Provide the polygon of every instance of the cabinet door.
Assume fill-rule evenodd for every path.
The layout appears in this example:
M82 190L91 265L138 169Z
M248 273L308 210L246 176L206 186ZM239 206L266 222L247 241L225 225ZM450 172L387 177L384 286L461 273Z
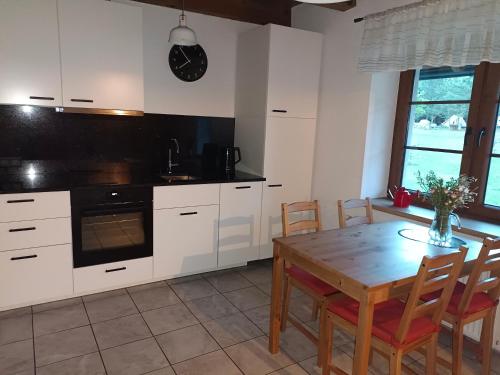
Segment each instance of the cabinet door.
M266 182L263 188L261 224L260 251L259 258L262 259L273 257L273 246L272 239L276 237L280 237L282 233L281 203L287 202L285 188L284 184L269 184Z
M213 270L217 267L217 253L219 206L215 205L194 207L154 210L154 277L167 277L167 278Z
M20 104L50 106L58 106L62 105L57 9L56 0L0 0L0 104Z
M72 107L137 110L143 111L144 107L142 30L142 8L101 0L58 0L63 86L63 106Z
M250 182L252 183L221 184L220 207L219 236L219 250L218 267L224 267L242 264L259 258L260 225L261 215L262 191L262 182Z
M322 48L322 38L321 34L297 29L271 25L268 89L268 116L284 117L317 118L317 109Z
M264 172L268 184L282 184L286 186L285 195L285 200L290 203L294 201L303 201L311 199L311 186L313 166L316 120L312 119L280 118L267 118Z
M72 261L72 250L71 245L61 245L59 246L41 247L30 249L0 252L0 303L0 307L13 307L17 305L25 305L48 300L67 297L73 294Z

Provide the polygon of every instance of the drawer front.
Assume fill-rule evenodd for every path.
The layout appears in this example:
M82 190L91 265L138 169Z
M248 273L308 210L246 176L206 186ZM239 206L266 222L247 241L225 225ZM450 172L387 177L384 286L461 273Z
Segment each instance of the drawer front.
M128 286L133 284L151 280L153 276L153 257L144 258L120 262L117 262L94 266L73 269L74 281L75 294L81 294L124 286Z
M220 184L206 184L202 185L191 185L154 187L154 209L174 208L183 207L190 207L208 205L219 205L219 198Z
M72 244L71 218L58 218L52 219L25 221L21 221L6 223L0 223L0 251L39 247L64 244Z
M73 292L72 265L72 249L70 245L60 245L47 247L0 252L0 307L4 308L22 305L28 305L43 301L71 296Z
M62 192L31 193L15 194L0 194L0 222L6 222L41 219L65 217L71 217L70 195L68 191Z

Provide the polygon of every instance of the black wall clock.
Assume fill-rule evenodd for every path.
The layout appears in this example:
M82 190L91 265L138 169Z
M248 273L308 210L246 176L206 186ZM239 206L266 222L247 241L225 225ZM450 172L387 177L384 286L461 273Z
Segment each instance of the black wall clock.
M187 82L192 82L200 79L207 72L207 56L204 50L200 45L190 46L185 46L175 45L170 49L169 60L169 64L172 71L177 78Z

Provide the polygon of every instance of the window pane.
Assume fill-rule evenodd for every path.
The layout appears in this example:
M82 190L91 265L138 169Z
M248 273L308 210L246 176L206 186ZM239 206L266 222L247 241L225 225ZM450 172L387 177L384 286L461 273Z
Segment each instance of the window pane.
M491 161L490 169L488 179L488 183L486 193L485 203L489 205L498 206L500 207L500 158L494 157Z
M421 70L416 76L417 83L414 97L414 101L434 101L457 100L470 100L474 78L474 67L468 67L464 68L433 68Z
M453 177L457 178L460 174L461 159L463 155L448 153L427 151L415 150L407 150L406 152L402 183L407 189L416 190L421 189L417 182L416 174L419 170L424 177L428 172L432 170L440 177L447 179Z
M500 154L500 111L497 119L495 135L493 147L493 153L496 154Z
M464 137L467 126L467 121L469 106L468 104L439 104L423 105L420 104L412 106L412 110L410 117L407 146L437 148L455 150L463 150Z

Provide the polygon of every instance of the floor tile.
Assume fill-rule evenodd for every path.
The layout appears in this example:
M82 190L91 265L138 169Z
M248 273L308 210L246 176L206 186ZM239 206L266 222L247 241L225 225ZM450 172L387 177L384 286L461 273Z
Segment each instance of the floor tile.
M256 287L247 288L225 293L224 292L224 296L234 305L241 310L248 310L257 307L269 304L270 302L270 297Z
M203 323L205 327L215 339L221 347L226 347L231 346L263 335L263 332L244 315L241 313L236 314Z
M303 322L312 322L312 312L313 302L312 298L305 294L296 298L291 298L289 308L290 313L291 313Z
M269 333L270 317L270 305L261 306L256 308L244 311L244 314L260 329L267 334Z
M33 328L35 336L39 336L78 327L84 326L89 324L89 320L83 304L82 302L74 304L70 304L64 307L46 310L33 314Z
M353 359L344 352L336 348L333 353L333 364L348 374L352 374ZM308 359L299 363L302 368L304 368L307 373L311 375L322 375L322 369L317 366L317 356Z
M286 331L281 333L280 338L280 348L284 350L295 362L299 362L305 360L309 358L317 355L317 347L295 327L289 326Z
M4 319L21 316L23 315L30 314L32 310L31 307L23 307L25 308L20 308L3 311L0 312L0 319Z
M165 282L169 285L174 285L191 281L198 280L202 279L204 277L200 274L195 274L197 275L193 275L175 278L168 280Z
M161 369L146 373L146 374L143 375L175 375L174 370L171 368L173 367L168 367Z
M125 292L125 294L115 294L103 295L99 298L84 299L87 313L91 322L95 323L120 317L135 314L138 312L137 308L129 295Z
M37 369L37 375L105 375L106 373L100 356L97 352L59 362L46 366Z
M258 287L258 288L268 295L271 296L272 288L272 282L267 282L265 283L259 283L254 285ZM293 287L295 288L292 288L291 298L295 298L304 295L304 294L300 289Z
M218 273L211 275L206 278L218 291L222 293L244 288L252 286L252 284L246 279L237 272L224 272L222 273Z
M106 299L110 297L120 296L123 295L127 295L128 293L126 289L114 289L116 290L112 290L104 292L93 294L86 295L81 298L85 302L92 302L98 300Z
M35 355L37 367L41 367L52 363L95 352L98 350L92 331L90 326L87 326L38 337L35 337Z
M5 318L0 318L0 346L10 343L30 339L33 337L32 320L32 316L31 311L23 313L7 315L5 315Z
M154 335L165 333L174 330L197 324L199 323L192 313L182 304L178 304L158 309L149 311L142 313L144 319Z
M308 375L306 371L299 365L298 364L294 364L283 369L271 373L270 375Z
M227 354L246 375L260 375L267 374L271 372L288 366L295 362L287 355L283 351L272 355L268 350L268 341L267 337L261 337L238 344L225 349Z
M218 294L217 290L209 283L205 279L201 279L178 284L175 284L171 286L177 295L184 301L188 301L209 296L213 295Z
M165 281L158 281L160 282L156 282L145 284L143 284L127 288L128 292L132 294L133 293L135 293L143 291L160 287L164 287L168 285Z
M108 375L134 375L145 374L152 371L161 369L169 366L169 364L154 338L150 338L144 340L138 341L102 351L102 356Z
M130 291L130 295L140 311L145 311L159 308L176 304L181 302L172 290L172 289L164 284L163 283L164 287L151 287L147 289L131 292Z
M33 346L33 342L31 339L0 346L0 374L5 375L11 375L26 371L34 370Z
M173 367L177 375L201 375L199 374L208 375L241 375L241 372L222 350L220 350L174 365Z
M140 314L119 318L99 323L93 325L93 329L98 345L101 350L151 337L150 331Z
M41 312L53 309L57 309L63 307L65 307L82 303L82 299L81 297L77 297L75 298L65 299L63 300L46 303L33 306L33 313Z
M157 341L171 364L177 363L205 354L221 349L216 342L201 325L195 325L161 335L157 337Z
M253 284L270 283L272 282L272 268L267 265L251 265L245 269L240 271L241 275L242 275Z
M238 309L229 302L223 295L218 294L211 296L186 302L187 306L196 317L200 321L206 321L233 314L237 313Z

